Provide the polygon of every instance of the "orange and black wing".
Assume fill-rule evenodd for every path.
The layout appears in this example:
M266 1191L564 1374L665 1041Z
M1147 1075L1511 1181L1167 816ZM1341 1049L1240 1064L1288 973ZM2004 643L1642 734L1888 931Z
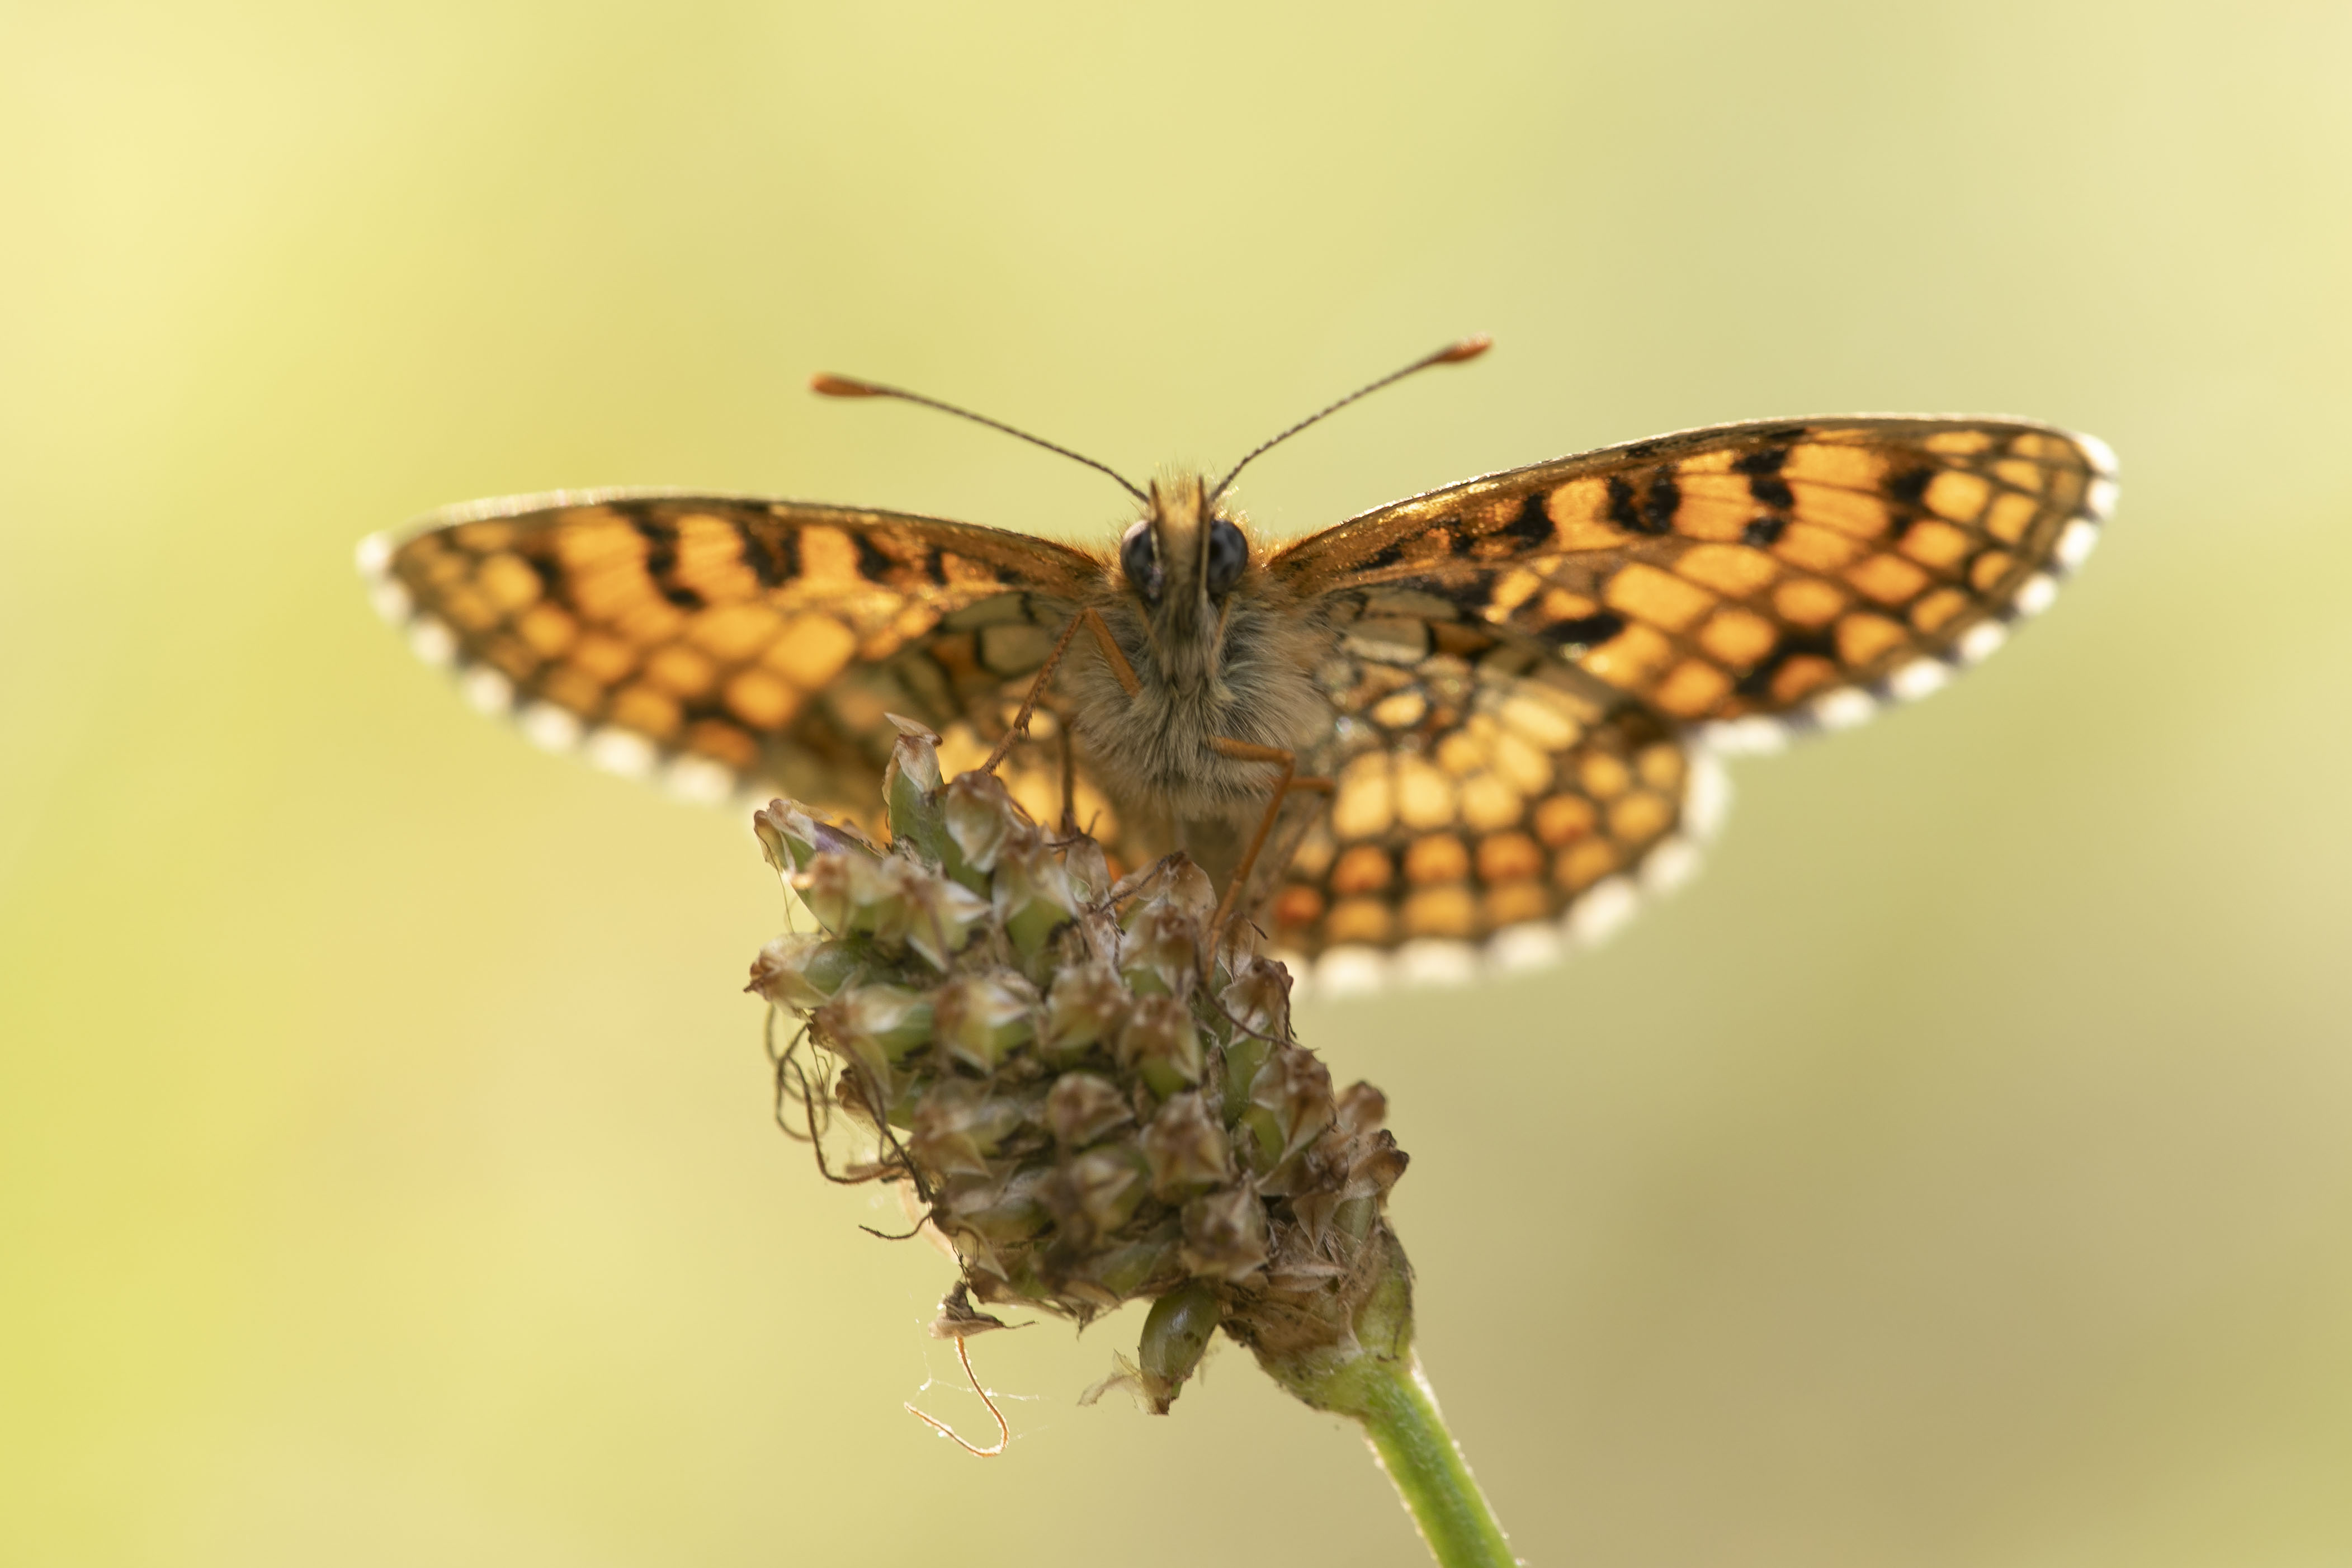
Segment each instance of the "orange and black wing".
M1758 744L1789 725L1838 726L1868 715L1880 699L1920 695L2000 643L2008 622L2040 610L2094 543L2114 498L2113 459L2098 441L2041 425L2008 419L1847 417L1741 424L1689 431L1467 481L1366 514L1283 550L1270 565L1303 594L1339 596L1366 616L1408 613L1522 634L1678 723L1722 726L1718 738Z
M1312 984L1328 991L1360 988L1392 975L1411 980L1462 979L1482 966L1515 967L1549 961L1565 946L1599 942L1633 909L1638 895L1687 873L1726 799L1719 763L1650 706L1593 682L1562 660L1496 635L1400 619L1352 626L1323 671L1339 722L1329 748L1315 761L1335 782L1328 809L1310 818L1276 872L1258 917L1276 952L1312 963Z
M465 693L483 709L511 712L532 740L623 773L658 776L687 795L718 799L757 784L866 820L874 815L895 711L947 731L958 724L993 734L1003 691L1039 668L1062 621L1103 570L1092 557L1050 541L924 517L777 500L642 492L588 492L478 502L428 517L405 536L371 538L360 551L381 611L406 627L419 654L457 669Z
M2098 442L2019 420L1849 418L1748 424L1687 432L1468 481L1371 512L1282 550L1269 568L1319 607L1336 634L1324 683L1340 723L1324 758L1337 787L1328 813L1305 833L1260 907L1274 946L1317 962L1318 984L1361 984L1395 970L1433 978L1541 956L1612 928L1642 888L1678 879L1718 816L1725 794L1715 752L1769 748L1794 728L1851 724L1887 700L1922 695L2000 643L2011 621L2039 610L2091 546L2114 497L2112 460Z

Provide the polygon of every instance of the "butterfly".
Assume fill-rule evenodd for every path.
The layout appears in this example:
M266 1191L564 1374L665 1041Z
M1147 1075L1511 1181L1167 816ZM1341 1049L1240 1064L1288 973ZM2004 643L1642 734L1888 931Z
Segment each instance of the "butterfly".
M1322 991L1537 964L1608 933L1645 891L1680 880L1722 814L1722 757L1856 723L1887 702L1923 696L1995 649L2088 554L2116 497L2114 458L2098 439L2019 418L1843 416L1748 422L1682 431L1477 478L1386 505L1285 545L1259 538L1224 494L1243 465L1315 420L1407 374L1482 353L1481 337L1432 353L1282 432L1215 483L1192 473L1136 487L1102 464L950 405L877 384L820 375L820 393L901 398L980 421L1106 471L1137 497L1140 515L1097 550L985 527L863 508L662 490L579 491L468 502L361 544L377 607L481 710L513 714L530 740L701 800L772 790L879 830L880 783L900 719L934 731L949 770L992 764L1036 818L1091 832L1124 868L1182 848Z

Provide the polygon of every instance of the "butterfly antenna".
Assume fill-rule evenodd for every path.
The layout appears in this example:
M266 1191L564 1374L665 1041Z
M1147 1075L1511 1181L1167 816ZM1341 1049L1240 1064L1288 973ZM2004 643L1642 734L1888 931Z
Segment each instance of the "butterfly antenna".
M901 400L955 416L1018 438L1100 471L1117 481L1139 500L1150 505L1150 499L1143 490L1106 464L996 420L950 404L894 386L820 372L811 378L811 390L822 395L841 398L883 397Z
M1209 498L1212 504L1224 492L1240 472L1259 456L1339 410L1411 374L1436 365L1463 363L1484 353L1492 344L1492 337L1482 333L1454 342L1364 386L1306 417L1265 441L1244 457L1219 482Z

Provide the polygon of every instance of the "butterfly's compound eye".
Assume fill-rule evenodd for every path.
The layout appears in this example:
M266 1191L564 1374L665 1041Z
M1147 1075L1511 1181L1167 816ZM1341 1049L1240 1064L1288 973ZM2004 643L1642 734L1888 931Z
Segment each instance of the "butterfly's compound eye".
M1248 549L1245 538L1236 525L1219 517L1211 522L1206 569L1206 588L1211 596L1221 598L1237 582L1247 563Z
M1123 535L1119 552L1121 566L1129 582L1147 602L1156 603L1160 596L1162 584L1162 574L1150 522L1146 520L1136 522Z

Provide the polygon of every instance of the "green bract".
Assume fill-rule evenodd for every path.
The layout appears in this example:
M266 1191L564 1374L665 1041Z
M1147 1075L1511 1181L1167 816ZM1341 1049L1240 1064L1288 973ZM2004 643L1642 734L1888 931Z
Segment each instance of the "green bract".
M822 931L782 935L760 952L750 987L801 1026L778 1064L780 1094L840 1179L894 1182L956 1253L962 1287L980 1302L1027 1306L1084 1322L1132 1299L1155 1301L1130 1379L1153 1409L1166 1410L1218 1326L1267 1357L1343 1355L1358 1348L1359 1317L1376 1296L1401 1300L1408 1276L1381 1214L1406 1158L1381 1126L1383 1099L1364 1083L1335 1095L1324 1066L1291 1038L1286 972L1258 955L1245 926L1212 949L1215 889L1179 856L1114 880L1101 848L1081 833L1047 834L985 773L942 781L933 736L904 724L885 780L890 845L782 799L755 814L754 831ZM1401 1331L1382 1318L1384 1354Z

